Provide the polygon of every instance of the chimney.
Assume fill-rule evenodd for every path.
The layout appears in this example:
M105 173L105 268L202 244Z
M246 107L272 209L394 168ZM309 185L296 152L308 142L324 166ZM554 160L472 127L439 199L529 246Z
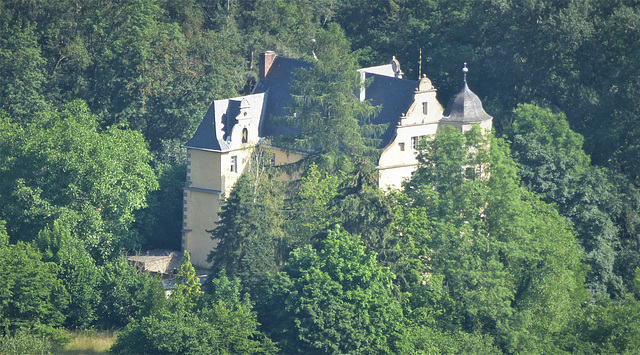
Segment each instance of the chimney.
M273 51L268 51L266 52L260 53L259 60L259 79L264 79L268 73L276 57L276 53Z

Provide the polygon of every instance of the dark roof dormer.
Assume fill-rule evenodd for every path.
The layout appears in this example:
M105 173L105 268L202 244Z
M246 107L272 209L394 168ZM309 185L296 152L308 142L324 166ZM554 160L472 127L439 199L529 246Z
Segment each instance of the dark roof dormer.
M485 112L483 108L482 103L478 96L469 89L466 79L466 73L469 71L464 62L463 74L464 72L464 82L462 90L451 98L443 114L442 121L454 122L473 123L477 123L492 119L492 117Z

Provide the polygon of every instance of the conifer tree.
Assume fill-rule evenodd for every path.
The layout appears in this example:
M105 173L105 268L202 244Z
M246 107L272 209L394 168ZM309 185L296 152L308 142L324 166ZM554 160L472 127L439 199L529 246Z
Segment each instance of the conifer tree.
M201 289L201 285L196 275L195 269L190 261L190 256L189 252L185 250L182 257L180 266L174 279L175 285L172 291L171 300L182 305L188 309L196 305L199 300L204 293Z

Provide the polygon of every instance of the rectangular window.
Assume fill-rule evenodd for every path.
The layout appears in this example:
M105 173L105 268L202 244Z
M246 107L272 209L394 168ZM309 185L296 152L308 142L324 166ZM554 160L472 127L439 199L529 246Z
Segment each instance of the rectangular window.
M406 143L402 142L400 144L399 142L399 147L400 151L405 151L405 144Z
M412 149L417 150L419 146L419 143L420 137L416 136L412 137L411 138L411 145Z
M237 165L237 156L232 156L231 158L231 162L230 171L233 172L238 172Z
M465 175L467 179L474 179L476 174L475 168L473 167L467 167L465 170Z
M422 104L423 108L423 114L426 115L428 114L428 104L427 102L423 102Z

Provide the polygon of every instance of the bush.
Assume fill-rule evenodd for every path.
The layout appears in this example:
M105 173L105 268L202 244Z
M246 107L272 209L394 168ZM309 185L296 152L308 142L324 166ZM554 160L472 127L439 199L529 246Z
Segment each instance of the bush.
M39 334L35 334L28 330L22 329L18 329L13 335L9 334L5 334L4 336L0 336L0 354L7 355L17 355L30 354L35 355L48 354L52 354L51 349L52 345L50 340L45 335Z

